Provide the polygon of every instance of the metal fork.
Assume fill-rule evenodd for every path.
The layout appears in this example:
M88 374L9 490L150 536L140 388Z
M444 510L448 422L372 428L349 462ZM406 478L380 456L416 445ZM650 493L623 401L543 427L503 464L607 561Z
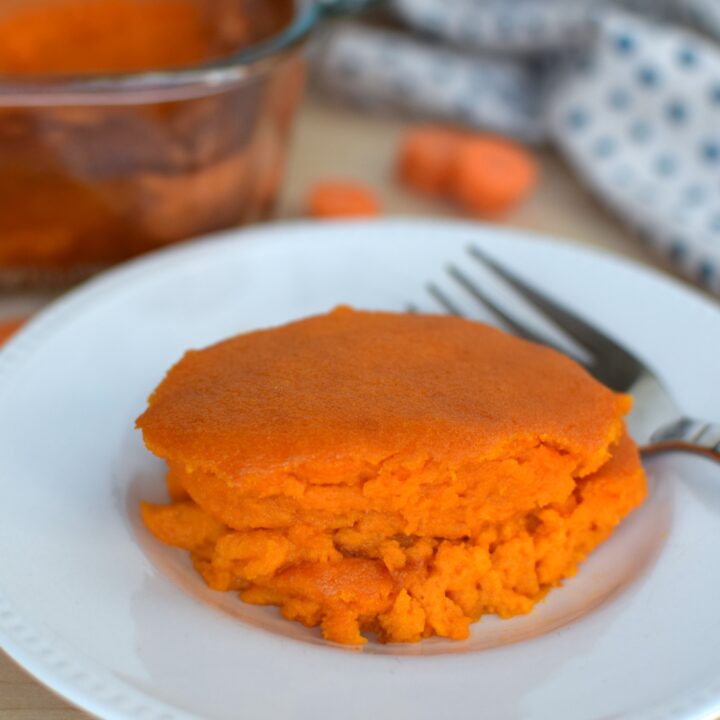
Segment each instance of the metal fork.
M720 461L720 424L689 418L682 413L653 370L635 355L586 321L523 280L476 247L472 246L467 249L470 257L498 276L542 315L585 350L590 360L581 364L598 380L615 391L629 394L634 397L633 409L627 420L629 432L643 451L678 450L700 453ZM447 267L448 275L465 293L484 306L515 334L528 340L557 349L565 354L569 354L543 333L524 322L497 303L474 282L469 275L454 264ZM464 313L437 284L429 283L426 290L446 312L463 318Z

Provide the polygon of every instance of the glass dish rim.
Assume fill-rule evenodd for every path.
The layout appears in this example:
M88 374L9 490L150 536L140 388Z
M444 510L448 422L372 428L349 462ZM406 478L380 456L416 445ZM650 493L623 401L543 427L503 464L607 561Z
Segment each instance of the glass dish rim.
M241 85L272 70L301 51L315 22L314 4L306 0L294 0L294 15L286 27L278 34L262 42L220 59L189 66L164 70L150 70L137 72L58 75L31 75L20 77L0 74L0 108L91 105L129 105L186 100L221 93L232 87Z

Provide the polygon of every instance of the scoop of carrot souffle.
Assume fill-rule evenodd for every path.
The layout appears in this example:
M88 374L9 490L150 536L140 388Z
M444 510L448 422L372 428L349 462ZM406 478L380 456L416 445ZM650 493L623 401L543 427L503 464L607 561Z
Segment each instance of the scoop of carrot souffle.
M166 374L137 423L150 450L167 461L170 505L142 505L143 522L160 541L186 550L208 586L219 591L237 591L246 603L277 605L285 618L321 628L326 639L343 643L364 643L363 631L385 642L412 642L434 635L457 639L467 638L470 624L489 612L505 618L527 612L582 561L646 495L646 484L637 449L623 426L632 401L605 388L569 357L475 322L454 317L357 311L344 307L277 328L243 334L202 350L189 352Z

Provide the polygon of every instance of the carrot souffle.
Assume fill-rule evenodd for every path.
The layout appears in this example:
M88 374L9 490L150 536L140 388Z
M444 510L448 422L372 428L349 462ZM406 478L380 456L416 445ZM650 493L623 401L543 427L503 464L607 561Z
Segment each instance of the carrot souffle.
M646 483L637 450L623 424L632 401L605 388L570 358L478 323L452 317L356 311L344 308L276 328L240 335L203 350L189 352L167 373L138 422L149 450L167 461L171 505L142 505L144 523L159 540L187 551L207 584L217 591L237 591L246 603L277 605L285 618L321 628L326 640L353 644L366 642L360 632L372 632L383 642L412 642L434 635L455 639L467 638L470 624L489 612L505 618L527 612L582 561L646 495Z

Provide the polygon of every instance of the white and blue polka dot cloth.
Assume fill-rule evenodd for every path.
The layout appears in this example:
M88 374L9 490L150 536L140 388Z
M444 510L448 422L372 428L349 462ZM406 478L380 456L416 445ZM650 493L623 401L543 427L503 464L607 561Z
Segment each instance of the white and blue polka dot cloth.
M627 0L622 8L609 0L393 0L396 13L420 34L411 35L355 25L340 26L330 37L318 59L319 74L325 85L358 103L369 106L392 106L427 117L457 121L535 142L548 140L561 149L587 184L647 242L693 280L720 295L720 0Z

